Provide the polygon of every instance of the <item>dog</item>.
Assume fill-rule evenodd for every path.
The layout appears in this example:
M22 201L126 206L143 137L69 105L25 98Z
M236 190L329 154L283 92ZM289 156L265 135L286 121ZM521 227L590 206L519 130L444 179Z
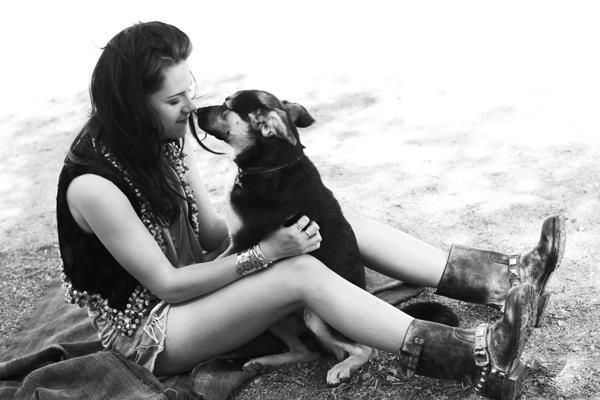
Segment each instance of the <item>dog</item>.
M311 126L316 121L301 104L280 100L270 93L259 90L242 90L225 99L224 104L199 108L195 112L197 126L208 134L229 144L233 150L238 173L230 193L230 205L238 221L235 227L230 227L231 243L226 255L251 247L279 227L291 225L299 215L305 215L318 222L322 239L321 246L311 254L332 270L355 285L365 289L365 273L355 235L332 192L325 186L316 167L306 155L297 129ZM336 385L350 378L353 372L377 355L376 349L351 341L331 329L317 314L306 308L303 313L303 321L322 346L340 361L327 372L327 384ZM289 349L287 353L265 356L251 360L244 365L245 370L263 370L289 363L316 359L321 355L307 347L299 337L303 327L291 316L277 322L269 330L284 342ZM192 133L202 146L191 121ZM421 311L413 305L412 310L416 315ZM448 310L444 309L440 311L447 314Z

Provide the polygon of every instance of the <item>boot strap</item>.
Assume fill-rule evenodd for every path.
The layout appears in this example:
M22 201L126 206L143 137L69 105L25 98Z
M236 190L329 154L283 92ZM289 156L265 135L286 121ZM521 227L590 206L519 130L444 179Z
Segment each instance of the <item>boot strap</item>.
M518 255L511 255L508 259L509 282L510 282L511 287L519 286L521 284L521 280L519 272L518 257Z
M489 365L490 361L489 354L487 348L487 332L488 324L481 324L476 328L475 335L475 339L474 350L475 364L479 367L484 367Z
M522 282L520 274L521 269L518 263L519 255L506 255L499 253L493 253L493 251L490 255L491 260L496 263L507 265L508 269L508 275L510 287L519 286Z
M481 324L476 329L474 351L475 363L479 369L479 377L478 377L474 388L476 392L480 392L484 387L491 373L496 379L504 380L506 376L506 372L491 366L490 362L490 358L487 345L488 328L488 324Z
M488 324L482 324L476 327L475 334L474 355L475 363L479 370L480 374L475 384L475 391L479 392L484 386L490 371L490 358L488 350L487 342Z
M420 356L424 340L423 338L415 337L412 341L403 344L401 351L408 355L405 367L407 377L410 378L415 374Z

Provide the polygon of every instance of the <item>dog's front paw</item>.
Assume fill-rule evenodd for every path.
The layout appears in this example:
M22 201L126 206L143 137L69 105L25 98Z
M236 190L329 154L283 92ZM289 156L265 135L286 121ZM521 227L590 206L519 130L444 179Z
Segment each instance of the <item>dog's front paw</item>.
M269 369L262 364L261 363L254 360L251 360L247 362L242 366L242 370L246 372L260 373L264 373Z
M341 364L337 364L328 371L327 376L327 384L330 386L336 386L350 379L352 372L349 368Z

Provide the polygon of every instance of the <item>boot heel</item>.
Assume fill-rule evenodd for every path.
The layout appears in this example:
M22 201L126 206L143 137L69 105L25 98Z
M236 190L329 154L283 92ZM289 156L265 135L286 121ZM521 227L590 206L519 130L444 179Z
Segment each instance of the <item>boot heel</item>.
M504 376L493 374L489 374L486 384L485 389L480 391L480 394L488 398L499 400L516 400L519 396L523 388L523 384L527 376L525 365L520 361L510 374Z
M521 392L523 384L527 376L525 365L521 361L508 377L502 384L501 389L501 395L500 400L513 400L517 399Z
M534 325L536 328L539 327L543 319L546 308L549 302L550 296L552 296L548 293L543 293L539 298L537 304L537 308L535 324Z

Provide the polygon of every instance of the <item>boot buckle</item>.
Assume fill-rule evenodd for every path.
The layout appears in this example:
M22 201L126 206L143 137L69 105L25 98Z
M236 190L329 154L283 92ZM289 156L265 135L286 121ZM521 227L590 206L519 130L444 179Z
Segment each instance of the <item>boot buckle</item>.
M408 341L403 344L400 354L405 356L405 365L407 378L411 378L416 372L417 367L420 356L424 342L424 338L415 337L412 342Z
M513 287L517 286L521 284L521 279L519 275L518 259L518 255L511 255L513 256L509 256L508 262L509 278L510 286Z
M475 343L473 353L474 351L475 364L479 367L483 367L489 365L490 361L489 354L487 350L487 345L486 341L488 324L481 324L476 328L475 335Z

